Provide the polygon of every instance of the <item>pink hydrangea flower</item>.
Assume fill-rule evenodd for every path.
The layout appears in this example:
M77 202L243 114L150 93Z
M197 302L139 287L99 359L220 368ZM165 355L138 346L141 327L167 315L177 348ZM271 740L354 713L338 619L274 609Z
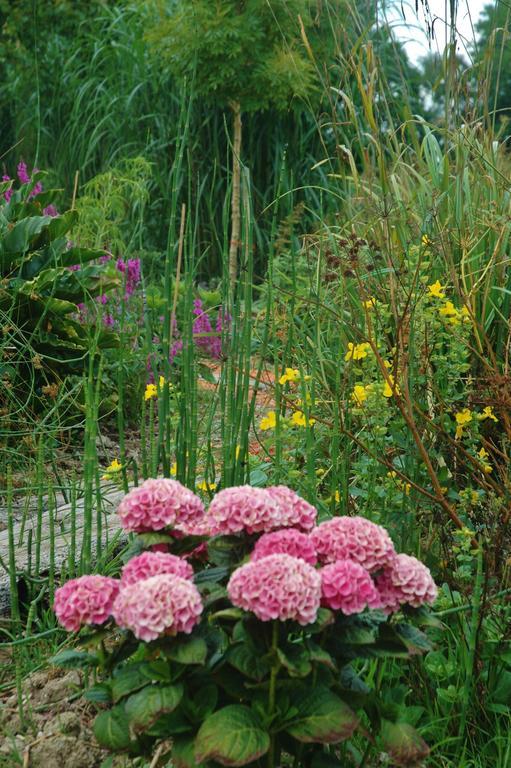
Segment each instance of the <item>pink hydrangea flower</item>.
M414 607L419 607L424 604L432 604L436 599L438 592L430 571L424 564L414 557L404 554L397 554L391 564L376 578L376 584L385 612L390 613L397 611L402 604L408 604Z
M60 624L68 631L78 631L82 625L101 625L111 616L114 602L118 594L120 582L115 579L98 575L86 575L70 580L56 590L53 609Z
M194 574L193 569L190 564L183 559L175 555L161 552L144 552L144 553L131 559L122 569L121 580L121 587L123 588L129 585L162 573L173 574L188 579L192 579Z
M303 560L311 565L315 565L317 561L317 557L315 549L310 539L305 533L293 528L289 528L263 534L256 543L251 556L252 561L257 560L272 554L287 554Z
M212 499L206 518L209 524L211 535L221 534L225 535L242 532L252 533L266 531L281 527L280 523L281 515L279 504L270 497L266 490L246 485L223 489Z
M203 608L199 592L193 583L187 579L171 574L159 574L127 586L120 590L113 607L113 616L119 626L131 630L138 639L149 642L163 635L174 635L180 632L189 634L198 622Z
M379 608L381 604L380 596L368 571L356 562L349 560L340 560L323 567L320 572L322 583L322 605L340 611L346 615L361 613L366 607L373 608Z
M386 530L382 527L362 517L354 517L343 516L333 518L321 524L311 532L311 539L316 548L320 562L329 563L339 560L351 560L361 564L368 572L373 572L390 564L395 556L394 546Z
M233 604L253 613L262 621L278 620L283 621L290 619L304 625L314 622L321 601L321 577L314 568L302 560L286 554L275 554L244 564L233 572L227 587L228 594Z
M270 495L279 505L281 512L281 527L296 527L308 532L314 527L317 515L317 511L315 507L302 498L294 491L286 486L281 485L279 486L271 486L266 489Z
M204 507L200 498L176 480L167 478L147 479L143 484L130 491L123 499L118 508L121 524L125 530L137 532L156 531L169 527L184 528L204 516Z

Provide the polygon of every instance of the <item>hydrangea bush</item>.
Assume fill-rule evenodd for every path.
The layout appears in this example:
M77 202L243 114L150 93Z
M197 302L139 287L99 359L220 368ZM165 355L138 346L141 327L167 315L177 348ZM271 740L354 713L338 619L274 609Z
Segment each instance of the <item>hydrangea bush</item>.
M97 740L107 748L135 755L152 755L158 744L176 768L211 765L239 766L264 764L272 768L290 759L309 768L340 764L347 742L366 739L389 753L398 765L417 765L428 752L426 744L409 724L396 722L395 708L363 679L364 660L410 657L430 649L427 637L419 627L432 620L426 608L435 601L437 590L428 568L414 557L397 553L386 530L362 517L341 516L317 524L317 510L289 488L228 487L216 494L207 510L196 495L173 479L149 479L126 495L118 509L123 527L135 535L119 580L94 574L69 581L56 591L54 609L61 626L79 634L86 651L65 651L54 658L55 664L96 667L96 683L84 693L99 708L94 727Z

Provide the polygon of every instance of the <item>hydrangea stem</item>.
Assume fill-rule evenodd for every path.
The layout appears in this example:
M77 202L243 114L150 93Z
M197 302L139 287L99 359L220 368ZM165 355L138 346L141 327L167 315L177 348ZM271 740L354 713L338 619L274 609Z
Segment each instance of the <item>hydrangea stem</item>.
M271 721L273 717L275 709L276 693L276 683L279 666L277 652L278 644L279 628L277 620L272 621L272 636L271 649L272 665L270 674L268 708L268 718L271 726ZM270 738L270 745L268 753L268 768L274 768L275 764L275 737L273 733Z

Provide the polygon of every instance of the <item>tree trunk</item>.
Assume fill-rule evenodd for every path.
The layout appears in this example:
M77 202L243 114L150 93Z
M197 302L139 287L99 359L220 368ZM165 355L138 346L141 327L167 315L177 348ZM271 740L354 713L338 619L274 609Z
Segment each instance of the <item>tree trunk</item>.
M240 244L240 233L241 229L240 210L241 166L242 120L241 119L241 108L239 102L234 102L230 104L233 111L233 143L232 176L231 219L231 235L229 251L229 279L231 292L234 293L237 278L238 264L238 251Z

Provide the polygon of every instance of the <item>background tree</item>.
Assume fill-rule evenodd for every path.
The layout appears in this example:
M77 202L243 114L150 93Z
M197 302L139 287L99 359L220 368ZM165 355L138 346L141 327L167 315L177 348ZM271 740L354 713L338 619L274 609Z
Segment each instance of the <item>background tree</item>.
M158 21L149 33L149 37L172 72L191 83L195 95L208 103L212 103L232 112L232 176L231 235L229 251L229 273L231 285L235 283L237 272L237 257L240 235L240 177L243 115L272 107L280 111L309 97L314 87L315 71L306 35L313 24L313 12L317 4L306 0L208 0L179 0L162 11L160 3Z
M493 114L492 120L497 123L508 120L511 114L511 5L507 2L498 1L485 6L476 27L478 35L477 43L474 47L474 57L481 85L481 92L487 95L485 99L488 111Z

